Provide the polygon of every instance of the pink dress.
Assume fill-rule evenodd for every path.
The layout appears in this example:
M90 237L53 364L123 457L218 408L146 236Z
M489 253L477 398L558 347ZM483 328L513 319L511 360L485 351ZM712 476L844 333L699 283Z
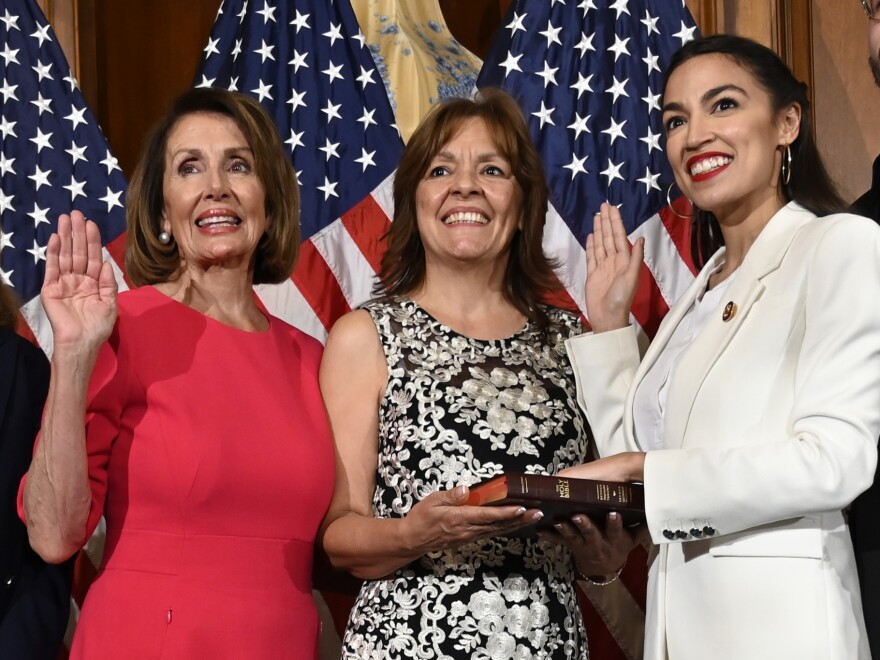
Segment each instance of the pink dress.
M84 605L70 657L94 659L132 657L144 659L243 658L316 658L320 623L311 595L312 554L316 533L333 494L334 462L331 433L316 378L322 349L320 343L272 316L266 332L250 333L230 328L177 302L149 286L120 295L120 313L114 333L102 349L90 386L87 435L93 501L89 531L106 515L107 540L103 564Z

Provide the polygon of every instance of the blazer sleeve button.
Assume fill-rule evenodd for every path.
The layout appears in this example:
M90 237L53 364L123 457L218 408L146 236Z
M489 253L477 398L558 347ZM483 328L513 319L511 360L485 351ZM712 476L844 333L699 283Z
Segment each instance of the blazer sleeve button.
M682 530L677 530L675 533L675 537L679 539L683 539L687 538L688 534L686 531Z
M704 534L708 535L706 536L711 536L715 534L716 530L712 527L710 525L706 525L703 529Z
M690 530L690 534L696 538L700 538L704 535L702 530L695 527Z
M665 529L662 531L662 535L666 538L670 540L671 540L675 538L675 533L669 529Z

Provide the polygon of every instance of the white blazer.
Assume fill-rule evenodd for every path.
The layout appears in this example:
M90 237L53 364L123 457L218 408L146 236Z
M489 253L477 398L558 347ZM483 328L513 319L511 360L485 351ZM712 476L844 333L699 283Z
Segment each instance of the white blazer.
M774 216L748 252L719 308L682 356L670 384L663 429L664 449L647 453L644 474L648 527L656 547L650 565L644 658L651 660L869 660L852 546L842 509L871 484L877 460L877 439L880 428L880 229L871 221L848 213L819 218L792 202ZM723 250L715 254L680 301L670 311L641 362L634 329L582 335L567 342L581 401L603 456L625 451L645 451L633 432L633 397L636 388L724 257ZM737 307L733 315L722 312L730 301Z

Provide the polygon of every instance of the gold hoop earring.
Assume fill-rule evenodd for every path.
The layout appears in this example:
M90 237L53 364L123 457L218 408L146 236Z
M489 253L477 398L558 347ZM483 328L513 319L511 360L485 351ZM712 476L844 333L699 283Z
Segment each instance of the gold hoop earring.
M667 189L666 197L667 205L673 214L683 219L688 219L688 220L693 218L693 214L687 215L681 213L677 211L671 200L671 190L676 183L672 182ZM693 206L692 202L688 198L688 202Z
M783 186L787 186L790 180L792 167L792 158L790 145L783 145L783 151L781 165L781 178Z

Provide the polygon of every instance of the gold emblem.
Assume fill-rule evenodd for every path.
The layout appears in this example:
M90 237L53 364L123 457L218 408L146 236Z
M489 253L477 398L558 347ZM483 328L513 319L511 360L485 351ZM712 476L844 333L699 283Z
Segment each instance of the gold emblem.
M730 301L725 305L722 316L722 321L726 322L734 318L738 310L737 305L732 301Z

